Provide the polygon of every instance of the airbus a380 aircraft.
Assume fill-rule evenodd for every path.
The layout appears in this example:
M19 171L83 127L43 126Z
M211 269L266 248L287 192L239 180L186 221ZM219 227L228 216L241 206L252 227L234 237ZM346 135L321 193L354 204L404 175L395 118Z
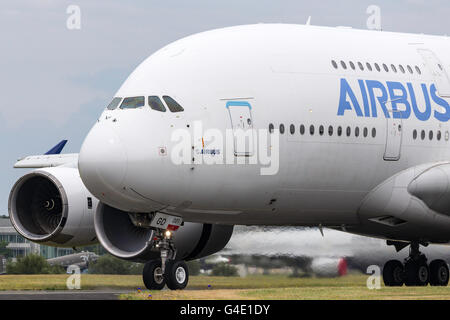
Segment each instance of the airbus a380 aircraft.
M146 262L143 278L147 288L160 289L166 284L171 289L185 288L189 272L184 261L209 255L222 249L231 237L233 225L281 225L326 227L385 239L399 251L410 244L410 256L403 262L393 260L386 263L383 272L385 285L448 285L449 269L444 260L428 261L418 248L433 243L447 244L450 239L450 126L449 38L444 37L282 24L259 24L220 29L194 35L177 41L154 53L129 76L85 139L79 155L32 156L19 161L15 166L39 168L19 179L12 189L9 202L10 217L18 232L31 240L59 246L77 246L98 241L112 254L120 258ZM217 137L230 138L233 143L221 144Z

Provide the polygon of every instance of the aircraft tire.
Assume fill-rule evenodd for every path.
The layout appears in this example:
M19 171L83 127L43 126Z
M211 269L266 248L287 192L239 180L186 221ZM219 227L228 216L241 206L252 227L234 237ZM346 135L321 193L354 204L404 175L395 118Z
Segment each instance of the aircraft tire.
M147 289L152 290L162 290L166 284L164 276L162 274L161 264L161 260L151 260L146 263L143 270L143 281Z
M180 290L184 289L187 285L189 278L189 274L188 267L184 261L169 260L166 264L165 272L165 276L167 287L172 290Z
M426 262L422 261L414 261L410 260L405 263L405 286L425 286L428 284L430 276L430 270Z
M437 259L439 260L433 260L430 264L429 269L430 267L430 285L433 286L447 286L449 281L449 269L447 263L443 260Z
M390 260L384 265L383 272L383 279L385 286L402 286L404 282L403 278L404 270L403 265L400 261L396 260Z

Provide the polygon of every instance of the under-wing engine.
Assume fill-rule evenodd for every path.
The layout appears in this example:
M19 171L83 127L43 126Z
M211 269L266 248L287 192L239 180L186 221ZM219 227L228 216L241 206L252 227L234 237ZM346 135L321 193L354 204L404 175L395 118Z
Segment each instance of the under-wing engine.
M27 239L52 246L65 247L72 247L92 244L97 242L94 226L94 212L97 206L98 200L92 196L81 181L77 168L67 167L55 167L53 168L44 168L35 170L21 177L14 185L10 193L8 206L10 219L17 232Z

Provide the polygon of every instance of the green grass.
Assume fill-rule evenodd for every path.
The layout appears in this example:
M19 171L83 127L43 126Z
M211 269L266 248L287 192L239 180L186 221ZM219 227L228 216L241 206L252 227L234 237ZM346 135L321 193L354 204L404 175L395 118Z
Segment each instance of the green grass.
M284 276L253 276L245 278L201 277L193 277L189 289L195 290L173 291L150 291L146 290L138 292L121 295L121 299L167 300L226 299L243 300L247 299L256 300L290 299L299 300L318 299L333 300L340 299L360 300L383 299L450 299L450 287L411 287L389 288L383 286L378 290L369 290L366 285L367 275L350 275L342 278L291 278ZM212 288L207 288L209 283Z
M337 278L293 278L280 275L237 277L220 277L198 276L190 277L189 290L177 291L164 290L160 291L137 290L139 288L143 289L142 277L138 275L82 275L81 277L81 289L85 290L104 289L129 291L130 293L120 295L120 299L149 299L151 294L151 300L196 299L234 299L238 300L251 299L257 300L272 299L293 299L297 300L308 299L440 299L450 299L450 287L410 287L388 288L383 286L378 290L369 290L366 285L367 275L353 275ZM62 274L58 275L0 275L0 290L65 290L68 275Z
M67 289L66 282L69 276L66 274L55 274L51 275L0 275L0 291L11 290L63 290ZM85 290L102 289L126 289L131 290L143 286L142 277L138 275L103 275L83 274L81 277L81 289Z

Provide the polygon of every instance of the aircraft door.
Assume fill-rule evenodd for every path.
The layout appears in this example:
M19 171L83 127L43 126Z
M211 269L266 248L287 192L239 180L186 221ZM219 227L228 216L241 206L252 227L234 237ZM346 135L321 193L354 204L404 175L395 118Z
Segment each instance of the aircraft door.
M391 110L389 110L389 117L387 120L386 145L385 147L384 160L389 161L396 161L400 159L400 155L402 138L402 130L403 132L402 123L402 119L398 116L400 116L400 112ZM397 118L393 117L397 114Z
M433 51L426 49L418 49L419 54L421 55L426 66L431 74L433 79L435 83L438 94L442 97L450 97L450 81L448 75L446 71L445 66L435 54Z
M227 101L226 108L228 109L232 128L233 132L234 142L234 152L235 156L252 156L254 151L253 122L250 103L243 101Z

